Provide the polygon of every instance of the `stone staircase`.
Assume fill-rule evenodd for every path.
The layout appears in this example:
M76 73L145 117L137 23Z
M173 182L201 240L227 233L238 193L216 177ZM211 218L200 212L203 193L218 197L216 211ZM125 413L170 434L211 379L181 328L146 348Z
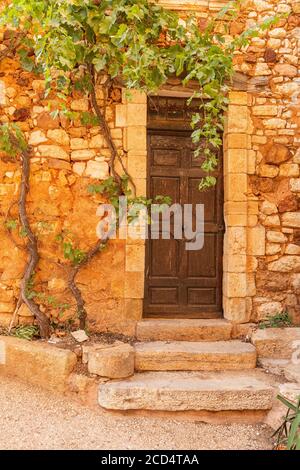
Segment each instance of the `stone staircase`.
M111 381L100 385L98 398L100 406L112 410L142 410L172 412L200 412L204 413L229 412L229 422L236 412L244 414L246 419L247 412L257 413L257 420L261 420L264 413L271 409L274 396L274 390L263 372L256 369L257 356L255 347L251 344L232 338L232 324L224 320L177 320L145 320L138 323L137 330L137 342L135 346L135 375L127 379Z

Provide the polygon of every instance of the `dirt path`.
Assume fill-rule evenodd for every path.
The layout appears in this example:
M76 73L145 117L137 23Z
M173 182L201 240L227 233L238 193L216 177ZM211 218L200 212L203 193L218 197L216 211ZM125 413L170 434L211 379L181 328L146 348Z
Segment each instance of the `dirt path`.
M112 416L88 409L63 397L4 378L0 376L0 449L105 449L109 450L124 449L193 449L197 450L206 449L268 449L271 445L269 438L270 429L265 426L247 426L241 425L223 426L209 425L202 423L177 421L172 419Z

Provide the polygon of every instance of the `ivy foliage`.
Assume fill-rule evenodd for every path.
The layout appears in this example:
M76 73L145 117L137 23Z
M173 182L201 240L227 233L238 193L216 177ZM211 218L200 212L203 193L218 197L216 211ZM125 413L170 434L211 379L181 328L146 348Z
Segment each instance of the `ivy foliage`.
M164 9L153 2L146 0L55 0L11 0L9 6L2 15L2 22L26 33L19 54L24 67L32 71L40 71L46 79L46 95L55 89L58 97L65 101L74 87L87 93L91 91L91 70L96 83L103 83L104 77L121 82L127 88L141 90L147 93L154 92L167 81L168 77L175 75L181 78L184 85L188 85L192 80L199 84L199 89L191 99L200 98L199 112L194 114L192 120L192 138L196 148L195 153L196 157L203 157L201 165L207 176L200 182L200 189L205 189L215 184L214 172L218 163L218 152L222 144L223 116L228 103L226 94L233 71L233 55L236 48L246 44L250 38L257 35L259 28L254 28L243 33L235 40L225 43L226 25L236 17L244 0L233 0L213 19L204 28L200 28L197 19L191 16L182 21L176 13ZM264 27L268 27L272 20L268 19ZM32 56L32 48L36 54Z
M27 149L28 145L25 138L23 133L17 125L11 123L9 124L2 124L0 127L0 146L1 150L11 157L16 158L20 153L20 151L24 151Z

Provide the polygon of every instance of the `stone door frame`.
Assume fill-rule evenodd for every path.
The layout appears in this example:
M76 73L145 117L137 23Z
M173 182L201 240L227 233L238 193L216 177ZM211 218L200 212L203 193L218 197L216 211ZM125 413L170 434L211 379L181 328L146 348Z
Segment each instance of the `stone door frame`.
M252 298L255 294L255 284L256 256L264 254L265 228L257 226L258 200L252 195L248 195L248 175L255 174L255 166L251 148L251 124L249 107L252 101L252 94L245 92L230 92L229 97L229 105L224 134L223 158L224 172L224 217L226 228L224 239L223 264L223 312L226 319L238 323L245 323L250 321L252 309ZM125 127L124 149L127 153L126 166L136 185L137 195L146 195L147 161L147 95L138 91L131 92L131 100L127 98L124 90L122 103L116 106L116 125ZM145 272L145 241L127 239L126 244L125 279L125 316L131 318L138 320L142 319L143 311L144 284Z

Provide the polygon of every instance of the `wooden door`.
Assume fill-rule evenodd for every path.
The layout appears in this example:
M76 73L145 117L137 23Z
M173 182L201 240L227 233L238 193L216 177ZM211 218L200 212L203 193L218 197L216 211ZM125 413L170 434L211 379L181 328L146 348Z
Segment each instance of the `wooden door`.
M183 121L183 114L179 106L184 107L185 100L180 100L180 105L176 103L177 111L173 115L168 113L167 118L155 111L155 119L150 119L148 130L148 196L167 195L171 197L173 203L188 204L204 204L205 215L204 224L204 246L201 250L193 251L186 251L186 240L166 239L151 239L147 241L146 255L144 317L210 318L214 318L222 316L222 252L224 227L223 222L223 198L221 165L217 174L218 182L216 187L205 192L200 192L198 188L201 178L204 174L200 167L201 160L195 160L191 138L191 132L186 130L189 125L188 115ZM170 106L165 99L165 108Z

